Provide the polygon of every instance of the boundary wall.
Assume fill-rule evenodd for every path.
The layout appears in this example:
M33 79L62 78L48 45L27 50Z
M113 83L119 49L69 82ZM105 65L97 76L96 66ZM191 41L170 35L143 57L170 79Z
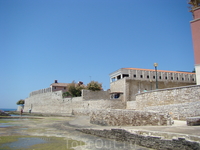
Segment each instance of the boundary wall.
M83 98L81 97L67 98L63 98L62 95L62 91L55 91L57 92L52 92L39 94L33 95L25 99L25 103L24 110L26 113L31 107L32 112L45 113L54 113L71 114L73 110L74 111L85 114L91 109L124 109L126 108L126 104L119 100L111 99L106 99L108 100L103 99L99 99L83 100Z
M50 87L48 88L42 89L35 91L31 92L29 95L29 97L34 95L46 93L52 92L52 88Z
M190 117L200 115L200 85L196 85L194 86L189 86L172 88L154 91L147 92L139 94L136 94L136 106L137 110L138 110L153 111L151 110L162 112L169 113L174 116L172 118L184 120L187 118L185 117ZM128 109L131 106L127 106Z

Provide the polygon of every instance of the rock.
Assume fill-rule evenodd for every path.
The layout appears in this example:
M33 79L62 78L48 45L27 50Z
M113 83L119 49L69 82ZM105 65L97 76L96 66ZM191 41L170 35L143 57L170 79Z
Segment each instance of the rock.
M195 126L200 125L200 116L195 116L197 117L188 117L187 120L187 125L190 126Z
M0 116L11 116L11 115L7 113L2 110L0 110Z

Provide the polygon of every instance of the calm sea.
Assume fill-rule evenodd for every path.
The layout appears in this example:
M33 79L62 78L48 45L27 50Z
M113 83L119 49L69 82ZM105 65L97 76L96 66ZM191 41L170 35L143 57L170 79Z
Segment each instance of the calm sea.
M10 109L4 108L0 108L0 110L2 110L6 112L9 111L16 111L18 109Z

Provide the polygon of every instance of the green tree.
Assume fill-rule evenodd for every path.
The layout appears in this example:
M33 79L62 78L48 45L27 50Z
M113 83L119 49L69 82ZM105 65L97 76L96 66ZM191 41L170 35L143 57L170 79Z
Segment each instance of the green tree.
M16 104L18 105L23 104L26 102L22 99L20 99Z
M86 89L94 91L98 91L102 90L102 84L96 81L90 81L92 82L88 83Z
M81 83L79 82L80 83L75 83L75 81L74 81L67 86L68 91L64 93L63 92L63 97L77 97L81 96L81 95L82 91L81 93L82 89L85 89L85 87L81 81Z

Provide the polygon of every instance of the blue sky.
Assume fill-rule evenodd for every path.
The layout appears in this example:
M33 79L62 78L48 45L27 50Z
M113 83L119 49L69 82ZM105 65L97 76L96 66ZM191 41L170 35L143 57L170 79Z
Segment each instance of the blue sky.
M150 69L154 69L153 64L155 62L159 63L158 70L186 71L193 71L194 67L194 59L190 23L192 16L188 9L187 0L143 0L60 0L0 0L0 66L1 70L0 83L0 108L17 108L16 102L20 99L25 99L31 91L47 88L55 79L59 82L67 83L82 81L86 84L93 80L102 83L104 89L109 89L109 74L121 68L128 67Z

